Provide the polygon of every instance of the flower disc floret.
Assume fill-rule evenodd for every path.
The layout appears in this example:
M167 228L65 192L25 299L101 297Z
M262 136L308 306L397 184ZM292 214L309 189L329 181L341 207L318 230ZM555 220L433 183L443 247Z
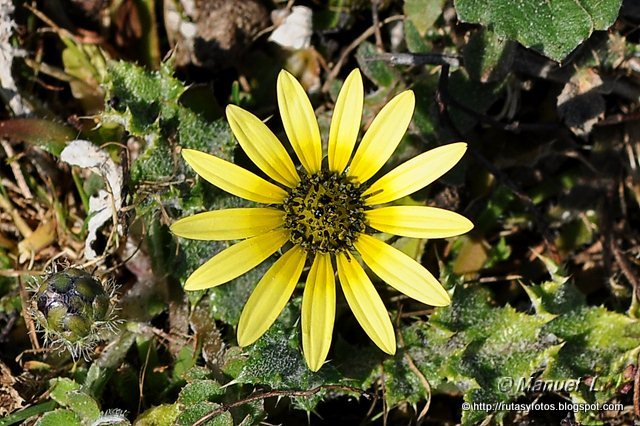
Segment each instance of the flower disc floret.
M360 233L364 232L366 227L364 211L365 206L360 185L354 183L344 174L326 171L322 171L311 175L304 174L299 184L289 192L283 203L283 208L285 212L284 227L290 231L290 241L300 246L309 252L334 253L353 249L353 244Z

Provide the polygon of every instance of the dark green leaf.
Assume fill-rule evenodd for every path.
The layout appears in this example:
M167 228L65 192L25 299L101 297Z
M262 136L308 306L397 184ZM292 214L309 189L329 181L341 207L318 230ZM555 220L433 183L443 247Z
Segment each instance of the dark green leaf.
M606 30L616 19L622 0L558 0L554 1L538 0L523 1L511 0L456 0L454 3L460 19L465 22L480 23L500 36L515 40L526 46L534 49L557 61L561 61L576 47L591 35L593 30Z

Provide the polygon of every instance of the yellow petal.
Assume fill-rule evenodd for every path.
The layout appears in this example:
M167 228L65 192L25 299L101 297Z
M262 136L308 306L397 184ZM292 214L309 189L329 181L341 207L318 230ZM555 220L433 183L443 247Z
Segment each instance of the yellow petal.
M387 354L394 355L396 350L396 342L393 327L386 309L379 295L363 269L355 259L348 254L339 253L336 258L338 274L345 297L354 315L364 330L374 343Z
M389 285L408 296L423 303L435 306L445 306L450 304L450 297L435 277L427 270L413 259L397 249L369 235L361 234L354 245L364 261L371 269L377 275Z
M363 137L348 170L348 175L352 177L359 183L363 183L373 176L384 164L390 157L402 139L411 120L415 104L415 98L412 91L408 90L396 96L387 104L383 108L373 121L371 125Z
M283 224L284 212L273 208L233 208L222 210L210 211L183 218L172 224L170 229L175 235L186 238L200 240L229 240L249 238L272 230Z
M347 78L344 83L338 96L331 121L330 131L328 145L328 158L329 170L340 173L346 168L354 148L360 128L362 115L364 94L362 78L358 69L354 69Z
M278 182L291 188L295 187L299 182L299 177L294 165L285 149L277 138L262 121L248 111L234 105L229 105L226 109L227 118L233 133L244 150L252 161L271 178Z
M466 143L460 142L442 146L428 151L400 165L383 176L374 183L363 193L364 197L371 195L365 200L367 205L383 204L413 193L428 185L449 171L463 156L467 147Z
M306 252L298 246L294 246L274 263L258 283L244 307L239 321L237 338L239 346L246 346L251 344L263 335L278 317L290 298L297 284L306 260Z
M279 108L285 131L301 163L308 173L312 174L320 171L322 156L322 149L319 129L314 111L308 97L300 83L290 74L283 69L278 76L277 85L277 95Z
M423 206L389 206L366 211L365 215L368 225L380 231L397 235L415 238L445 238L463 234L473 229L473 223L463 216L449 210Z
M303 295L302 310L302 340L304 356L310 370L317 371L321 368L326 358L331 344L335 313L335 280L330 255L325 253L317 253L308 275Z
M227 282L243 274L257 266L282 246L288 240L289 232L282 230L275 230L240 242L220 252L192 273L185 283L185 290L200 290L217 286Z
M196 172L196 173L209 182L225 191L242 198L261 203L281 203L287 195L285 190L232 163L206 153L195 150L187 149L182 149L182 155L185 160Z

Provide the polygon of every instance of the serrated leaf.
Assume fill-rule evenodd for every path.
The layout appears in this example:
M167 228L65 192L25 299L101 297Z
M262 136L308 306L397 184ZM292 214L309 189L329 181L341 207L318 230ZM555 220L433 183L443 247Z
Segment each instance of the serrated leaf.
M189 406L204 401L214 402L226 392L222 389L220 384L214 380L198 380L184 386L180 392L178 399L179 403Z
M546 339L541 333L545 320L540 317L517 311L510 307L493 307L490 303L490 293L479 287L456 287L451 306L437 309L428 323L417 322L402 330L406 352L434 389L440 386L453 385L464 391L465 401L489 403L514 399L521 391L517 389L504 389L499 385L504 375L529 378L546 359L549 350L558 344L558 340ZM425 395L424 387L410 370L402 354L398 354L393 365L389 361L385 362L385 380L391 380L387 403L399 403L403 391L408 402L418 402L420 394ZM480 411L464 411L463 423L472 424L483 419L488 413Z
M163 404L149 409L137 417L133 425L136 426L146 426L169 425L173 425L180 412L178 404Z
M52 411L45 414L34 424L37 426L82 426L82 421L73 411L64 409L59 409Z
M58 378L51 381L52 385L50 397L61 405L70 409L81 419L89 422L94 420L100 416L100 410L97 403L93 398L82 391L80 385L72 380L67 378Z
M624 357L626 352L636 348L640 333L640 322L623 315L609 311L602 307L584 307L558 317L545 326L545 331L556 335L565 342L556 359L545 374L556 377L559 375L581 377L585 375L605 375L616 372L614 367L618 366L620 357Z
M103 122L120 124L131 134L145 140L144 149L132 165L131 176L134 183L167 180L178 174L196 175L184 163L176 152L175 145L208 152L227 160L231 158L235 143L227 124L222 121L207 121L195 112L182 105L180 98L187 89L184 83L172 76L173 71L168 64L164 63L158 71L150 72L133 64L121 61L110 64L108 76L106 83L108 98L102 118Z
M298 298L288 304L276 322L257 342L246 349L246 360L235 380L239 383L258 384L266 385L276 389L286 389L305 390L314 388L327 383L338 383L340 376L336 369L330 364L326 365L318 372L314 373L309 370L300 349L300 331L298 322L300 299Z
M481 24L494 31L500 36L516 40L525 46L536 50L557 61L562 61L569 53L590 36L594 30L604 30L614 23L623 0L558 0L554 1L540 0L519 1L515 0L455 0L454 5L461 21Z
M523 286L532 302L534 309L538 315L547 315L554 316L570 312L584 305L585 301L585 297L576 287L565 280L559 281L549 281L540 285L530 286Z
M66 378L56 378L51 381L51 389L50 394L51 398L57 402L61 405L66 406L68 405L68 393L72 391L79 390L81 387L81 385L70 379Z
M180 426L190 426L203 417L220 407L219 404L203 401L188 407L178 416L175 422L175 425ZM228 411L225 411L202 424L205 426L233 426L233 419L231 415Z

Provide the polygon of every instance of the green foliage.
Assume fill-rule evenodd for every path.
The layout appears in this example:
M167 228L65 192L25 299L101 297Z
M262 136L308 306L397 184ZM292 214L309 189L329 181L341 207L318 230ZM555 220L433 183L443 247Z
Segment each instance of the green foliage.
M64 409L57 409L47 413L40 418L36 423L37 426L81 426L82 424L81 420L73 411Z
M4 168L2 193L30 227L49 214L58 221L56 241L24 262L17 261L14 239L26 236L13 227L13 211L3 206L0 244L0 312L3 343L22 336L15 348L7 344L9 359L29 346L15 274L47 268L49 260L64 253L79 263L89 197L103 187L101 180L56 167L55 156L78 135L106 148L124 170L126 205L118 215L123 237L95 266L121 279L123 328L110 342L97 346L89 359L71 363L56 354L25 352L19 392L34 374L56 374L44 401L36 400L46 389L26 386L25 404L0 421L0 426L22 422L49 425L128 424L127 416L138 425L190 425L215 412L205 425L250 425L280 421L296 409L322 416L349 398L375 393L374 400L359 403L371 413L357 423L374 423L389 414L388 424L418 424L418 406L433 397L450 412L443 421L435 403L424 421L477 424L541 423L538 413L460 411L460 402L490 403L562 398L575 403L629 402L628 386L637 360L640 322L632 317L637 304L634 288L620 277L617 257L637 257L638 172L632 111L637 111L637 37L631 37L636 10L626 11L609 33L597 33L613 24L623 0L454 0L416 0L335 0L314 3L312 48L290 51L265 42L268 33L251 34L242 54L211 70L194 61L200 50L168 27L179 14L181 33L223 28L205 23L204 2L194 2L198 15L165 7L167 43L159 43L154 1L115 2L109 23L95 21L104 43L89 42L93 33L72 35L58 28L84 28L52 2L47 31L60 32L59 52L52 52L34 33L13 41L36 40L38 44L24 46L30 69L14 64L23 81L37 88L32 95L51 92L30 118L11 118L0 121L0 135L14 149L0 148ZM417 106L407 135L379 176L408 158L452 140L466 140L470 148L461 166L416 195L412 203L456 210L474 221L473 231L454 240L430 241L397 237L391 243L439 275L454 299L450 307L430 308L409 300L372 277L397 331L397 355L389 357L367 339L338 289L335 332L327 363L316 373L308 371L301 349L300 304L307 268L289 304L265 335L248 347L238 348L234 332L245 302L274 259L225 284L205 291L184 292L182 286L191 272L235 242L177 239L168 229L173 220L207 210L254 206L229 195L197 176L179 155L182 148L198 149L245 166L246 156L240 153L220 108L229 102L255 110L293 153L279 122L275 100L275 77L283 62L303 82L318 116L324 143L341 81L357 63L366 79L362 129L366 129L385 103L400 91L413 89ZM409 66L390 64L380 52L444 54L449 68L419 62L427 56L402 56L420 63ZM117 38L131 28L134 61L126 62L118 49L109 49L110 61L98 45L123 46ZM533 380L580 383L576 388L552 393L526 387ZM570 415L583 424L605 423L601 412L579 412ZM569 64L561 68L516 43ZM12 362L10 373L0 372L4 387L20 367ZM166 45L172 46L173 58L160 65ZM61 79L66 90L52 90L51 78ZM24 31L43 28L29 20ZM134 256L128 249L129 243L140 243ZM561 266L542 256L557 255ZM282 2L258 2L272 9ZM603 108L585 108L595 99ZM128 153L114 141L126 141ZM631 314L625 314L633 292Z
M489 403L513 401L526 393L525 385L518 385L539 376L541 380L569 381L594 376L599 384L591 389L586 384L568 393L573 402L606 402L614 395L625 365L633 361L631 355L637 345L640 322L602 308L587 307L583 296L565 278L536 286L525 286L536 314L519 312L509 306L501 307L492 306L490 292L475 286L456 288L451 306L437 309L428 322L416 321L403 328L404 349L393 359L384 362L386 398L390 406L405 401L414 403L427 396L424 386L409 366L409 357L435 390L457 388L462 392L466 402ZM507 412L490 413L470 410L463 412L463 424L474 424L493 413L499 421ZM583 413L581 418L587 419L595 413ZM512 386L505 386L505 380L512 380Z
M175 424L179 426L188 426L192 425L206 415L219 408L219 404L202 401L188 407L177 418ZM229 412L224 412L215 416L210 420L202 424L204 425L209 426L233 426L234 424L232 416Z
M471 78L477 81L485 82L492 81L502 81L511 70L515 55L515 44L509 40L497 36L494 32L483 29L472 34L463 51L465 67Z
M40 147L44 150L58 157L67 143L76 137L76 132L69 127L61 123L47 119L33 118L12 118L14 119L0 121L0 137L23 141L29 144Z
M379 87L388 88L397 83L399 79L399 72L382 61L377 61L371 60L371 56L376 56L377 52L374 44L368 42L364 42L357 48L356 57L360 69L365 76L372 81Z
M178 397L178 402L185 405L193 405L199 402L206 401L214 401L225 393L220 384L213 380L197 380L183 387Z
M149 72L133 64L121 61L110 64L108 78L105 83L108 99L105 111L102 115L102 120L107 123L113 122L124 126L127 131L145 141L144 149L132 167L131 176L134 183L165 181L181 173L193 176L193 172L176 156L176 145L212 153L222 158L229 159L235 144L226 123L219 121L211 122L204 119L192 110L181 104L180 99L187 87L172 75L173 71L168 63L164 63L158 71Z
M298 321L300 298L287 306L275 324L254 344L249 347L246 353L242 367L235 381L239 383L258 384L264 384L275 389L310 389L340 379L330 364L317 373L311 372L306 365L300 349L301 343Z
M163 404L149 409L137 417L136 421L134 422L134 426L150 426L174 424L180 412L180 410L177 404Z
M605 30L615 21L622 2L621 0L559 0L551 2L543 0L524 1L508 0L456 0L454 3L460 19L465 22L480 23L499 36L515 40L526 46L536 50L557 61L562 61L570 52L591 35L594 30Z
M422 37L426 36L427 31L431 28L442 12L442 8L444 4L444 0L405 0L404 5L404 11L407 18L407 22L411 22L418 34Z
M67 410L56 410L49 413L41 418L45 425L64 424L82 424L91 423L100 417L100 410L97 403L91 396L84 392L79 384L72 380L67 378L59 378L51 380L50 398ZM64 423L67 421L71 423Z

